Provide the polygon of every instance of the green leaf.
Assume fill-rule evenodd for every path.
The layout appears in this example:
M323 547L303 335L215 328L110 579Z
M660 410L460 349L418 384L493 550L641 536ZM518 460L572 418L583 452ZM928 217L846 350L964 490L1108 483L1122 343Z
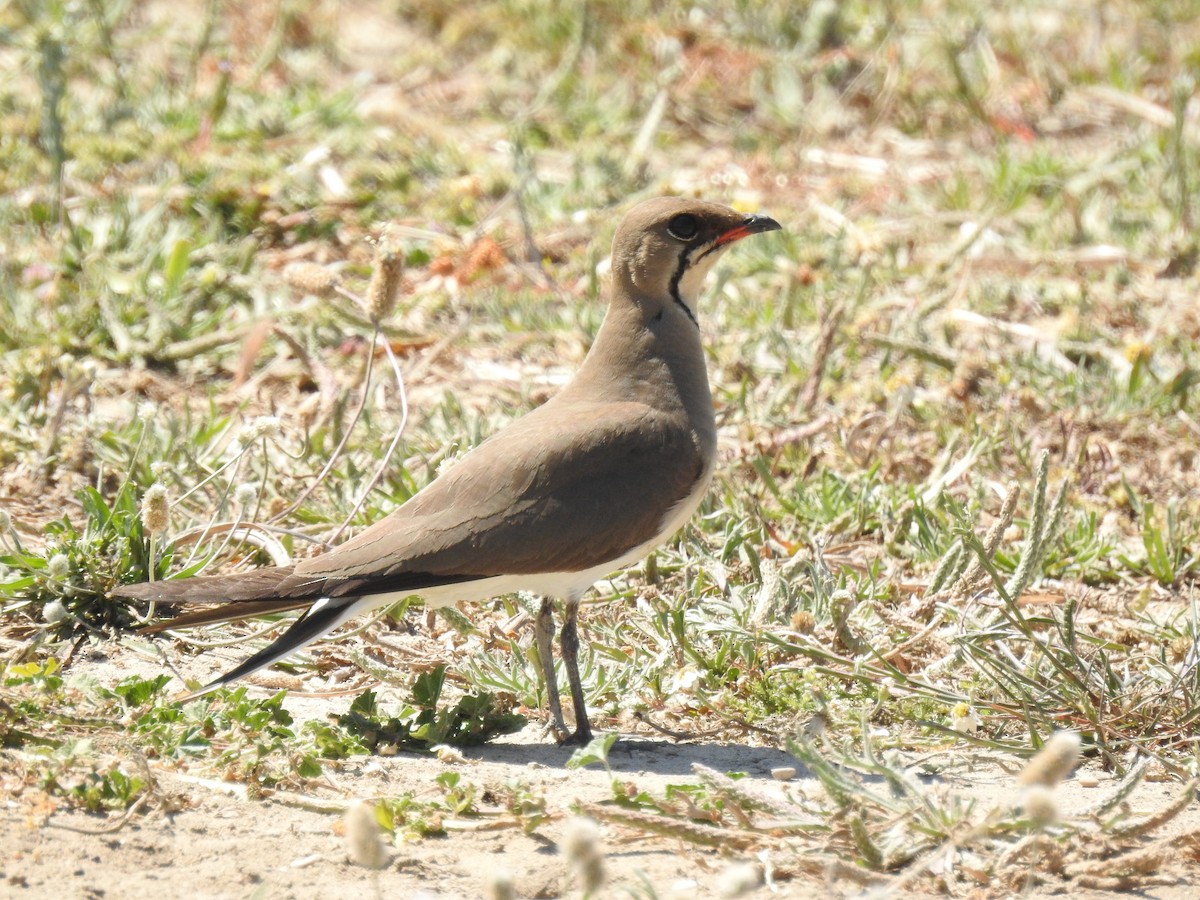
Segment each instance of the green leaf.
M419 706L430 708L436 707L445 680L445 666L443 665L421 674L417 677L413 687L413 694L414 702Z
M608 755L618 738L618 734L614 732L598 735L585 746L575 751L566 764L567 768L572 769L581 768L592 763L599 763L609 770Z
M192 244L187 238L180 238L175 241L164 268L164 300L170 300L177 296L184 276L189 266Z

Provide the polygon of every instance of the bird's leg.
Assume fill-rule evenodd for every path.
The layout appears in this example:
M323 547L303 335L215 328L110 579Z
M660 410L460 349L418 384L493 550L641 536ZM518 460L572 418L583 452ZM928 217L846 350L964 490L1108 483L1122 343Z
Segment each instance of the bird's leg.
M561 739L569 734L563 715L556 677L552 646L554 626L553 617L553 601L549 598L543 598L541 607L535 623L535 634L537 651L541 665L547 696L547 701L552 720L548 727Z
M580 598L572 597L567 599L565 619L561 633L560 641L562 656L567 673L575 712L576 730L566 741L584 745L591 741L592 733L586 707L584 692L578 667L578 652L579 644L577 622Z

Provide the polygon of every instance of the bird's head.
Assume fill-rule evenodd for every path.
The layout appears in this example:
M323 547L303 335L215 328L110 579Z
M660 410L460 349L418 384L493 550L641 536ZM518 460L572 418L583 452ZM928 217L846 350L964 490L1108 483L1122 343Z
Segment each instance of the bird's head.
M664 197L644 201L629 211L619 226L613 244L613 273L617 284L625 289L637 302L656 302L669 301L679 306L695 322L696 303L705 278L715 262L734 242L752 234L781 229L780 223L764 215L746 215L723 205L686 198Z

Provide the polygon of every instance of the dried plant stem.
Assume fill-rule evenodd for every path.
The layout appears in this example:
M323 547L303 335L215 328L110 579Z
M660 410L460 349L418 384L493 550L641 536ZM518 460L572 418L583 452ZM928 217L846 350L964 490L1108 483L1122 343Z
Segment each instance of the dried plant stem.
M821 381L837 332L845 313L845 305L838 303L828 310L823 318L821 330L814 352L808 375L797 400L797 410L801 413L810 413L815 406L819 397Z
M183 643L196 648L205 650L240 645L263 637L280 627L281 621L275 620L253 632L228 639L222 640L208 641L197 638L184 631L176 631L168 628L164 629L165 633L169 634L175 639Z
M297 510L327 476L343 452L356 425L364 411L369 393L376 346L381 332L374 330L368 349L366 367L362 381L362 393L350 421L345 425L340 441L314 480L298 496L293 502L269 519L273 523Z
M384 475L406 429L408 420L408 401L402 371L388 341L384 339L382 343L395 378L401 406L401 418L391 441L365 488L361 492L352 509L340 526L328 539L328 543L335 543L358 513L370 493L377 485ZM372 347L382 335L377 329L372 342Z
M194 358L222 346L242 341L253 329L253 324L229 330L200 336L191 339L175 342L167 346L155 348L151 347L135 348L133 352L153 357L160 362L177 362Z
M579 809L580 814L617 825L625 826L698 845L717 848L746 849L766 841L766 835L727 828L716 829L709 825L699 825L662 815L595 804L580 804Z
M1112 827L1106 832L1114 838L1127 839L1143 836L1161 827L1189 807L1196 798L1197 791L1200 787L1200 779L1194 778L1186 784L1179 797L1170 804L1152 815L1138 821Z
M890 335L869 335L865 339L868 344L887 350L895 350L909 355L919 360L933 364L952 372L957 368L959 363L958 359L926 343L894 337Z
M889 663L907 654L909 650L930 639L935 632L945 624L940 615L934 615L927 626L880 656L883 660ZM938 644L943 644L939 639Z

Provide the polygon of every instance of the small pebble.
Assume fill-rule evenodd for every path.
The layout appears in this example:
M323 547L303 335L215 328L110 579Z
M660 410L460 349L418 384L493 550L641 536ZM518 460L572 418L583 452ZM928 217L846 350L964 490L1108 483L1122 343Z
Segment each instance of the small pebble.
M778 781L788 781L792 779L796 776L797 771L795 767L775 767L770 770L771 777Z

